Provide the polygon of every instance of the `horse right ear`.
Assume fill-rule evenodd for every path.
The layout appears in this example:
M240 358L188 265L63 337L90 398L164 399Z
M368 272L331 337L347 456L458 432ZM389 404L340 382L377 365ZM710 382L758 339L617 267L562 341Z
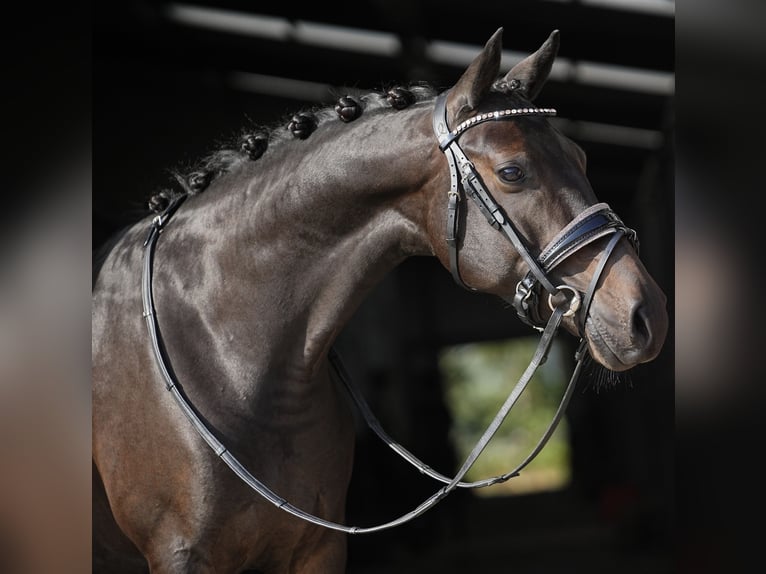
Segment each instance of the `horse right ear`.
M476 109L480 101L489 90L499 74L502 46L502 37L503 29L499 28L488 41L479 55L475 58L449 93L446 102L449 125L455 125L461 121L463 117Z

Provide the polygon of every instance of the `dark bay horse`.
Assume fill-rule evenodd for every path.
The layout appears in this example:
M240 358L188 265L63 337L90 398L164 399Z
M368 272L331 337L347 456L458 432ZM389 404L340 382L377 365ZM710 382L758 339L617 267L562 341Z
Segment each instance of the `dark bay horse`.
M297 507L332 521L343 522L352 465L354 430L349 405L335 381L327 356L339 332L370 289L406 257L435 255L462 285L514 301L526 279L526 295L551 281L576 296L585 293L579 313L573 303L561 325L582 337L596 363L618 372L657 357L668 329L664 295L643 266L617 217L597 201L586 177L584 153L544 118L554 112L531 104L547 78L559 44L556 32L535 52L500 78L501 34L499 30L445 96L423 87L340 99L335 109L296 115L287 129L244 137L241 149L220 152L184 181L184 201L162 227L153 255L153 292L157 326L172 373L205 424L252 473ZM305 522L275 507L248 488L206 445L166 390L142 316L142 269L151 216L121 234L103 260L93 289L93 346L94 572L340 573L346 566L346 534ZM530 317L545 320L557 313L546 296L522 298ZM471 202L462 191L472 179L494 202ZM177 197L161 194L155 198L160 211ZM603 221L590 230L594 216Z

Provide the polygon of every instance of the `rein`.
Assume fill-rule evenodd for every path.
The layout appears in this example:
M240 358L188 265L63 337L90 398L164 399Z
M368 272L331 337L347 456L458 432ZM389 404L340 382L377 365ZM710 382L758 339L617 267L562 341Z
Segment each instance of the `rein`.
M457 251L459 226L458 203L460 196L457 175L458 164L463 175L462 188L477 204L491 225L502 232L513 244L530 267L529 273L518 285L514 305L522 319L543 332L531 361L490 424L454 476L450 478L434 470L392 439L384 430L360 392L353 384L337 352L332 348L327 358L373 432L394 451L421 472L445 485L412 510L388 522L369 527L347 526L318 517L292 505L251 474L210 430L184 395L168 367L168 360L162 348L152 290L152 271L155 246L161 233L186 196L177 197L162 214L153 219L145 242L142 278L142 298L143 314L155 358L166 387L196 431L221 460L244 482L262 497L280 509L310 523L350 534L372 533L402 525L425 513L457 488L481 488L505 481L519 474L542 450L557 427L568 405L587 352L586 339L582 337L575 355L576 364L559 405L549 425L529 455L510 472L470 483L462 480L499 429L540 365L544 363L563 318L584 309L582 326L599 278L613 249L622 235L636 237L605 204L598 204L586 210L562 230L537 260L533 257L510 221L483 185L478 174L457 143L458 137L467 129L482 122L524 115L554 115L555 110L528 108L483 114L460 124L454 133L448 130L446 116L446 93L437 97L434 113L434 129L449 163L452 185L449 192L447 236L452 274L459 284L469 289L459 276ZM581 247L609 233L614 234L604 253L583 300L577 291L566 285L554 286L547 274L558 263ZM549 294L549 302L552 312L544 328L536 315L536 285L541 285ZM571 300L555 305L553 297L563 290L571 292Z

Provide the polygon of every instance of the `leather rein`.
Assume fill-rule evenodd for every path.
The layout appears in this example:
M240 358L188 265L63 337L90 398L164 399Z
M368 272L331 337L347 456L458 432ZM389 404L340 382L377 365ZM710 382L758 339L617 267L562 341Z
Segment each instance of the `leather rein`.
M450 477L437 472L391 438L382 427L359 390L352 382L337 352L332 348L328 357L337 375L373 432L393 450L422 473L445 485L411 511L385 523L367 527L349 526L327 520L295 507L250 473L210 430L179 388L168 366L168 360L162 348L152 290L152 266L155 246L159 236L186 196L179 196L159 215L154 218L143 246L142 297L143 313L156 362L166 387L196 431L220 459L244 482L262 497L280 509L310 523L351 534L372 533L402 525L425 513L457 488L482 488L514 478L538 455L554 432L566 410L587 353L583 328L593 294L610 255L620 238L625 235L637 246L634 231L626 227L605 203L597 204L587 209L565 227L535 259L509 219L484 186L479 175L456 141L466 129L483 122L509 119L522 115L555 115L555 109L521 108L481 114L459 125L454 132L449 130L446 114L446 92L436 97L433 124L440 148L447 158L450 170L451 189L448 193L447 224L447 242L450 248L450 265L453 276L460 286L473 290L461 280L458 265L459 210L461 190L473 200L492 226L502 232L518 251L530 268L526 277L518 283L513 303L521 320L541 331L541 338L529 364L490 424L454 476ZM576 365L554 416L536 445L523 461L507 473L474 482L466 482L462 480L503 423L538 368L545 360L563 318L575 314L579 309L582 313L580 342L575 355ZM555 286L547 275L556 265L583 246L607 234L613 234L603 254L583 299L574 288L567 285ZM546 323L539 318L538 308L540 286L548 292L551 314ZM554 297L563 290L572 294L570 299L554 304Z

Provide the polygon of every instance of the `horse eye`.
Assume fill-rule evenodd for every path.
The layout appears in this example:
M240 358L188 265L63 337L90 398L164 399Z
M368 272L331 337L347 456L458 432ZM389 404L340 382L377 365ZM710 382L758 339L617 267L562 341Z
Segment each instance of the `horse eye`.
M516 182L520 180L524 177L524 172L517 166L507 166L498 170L498 174L501 179L507 182Z

